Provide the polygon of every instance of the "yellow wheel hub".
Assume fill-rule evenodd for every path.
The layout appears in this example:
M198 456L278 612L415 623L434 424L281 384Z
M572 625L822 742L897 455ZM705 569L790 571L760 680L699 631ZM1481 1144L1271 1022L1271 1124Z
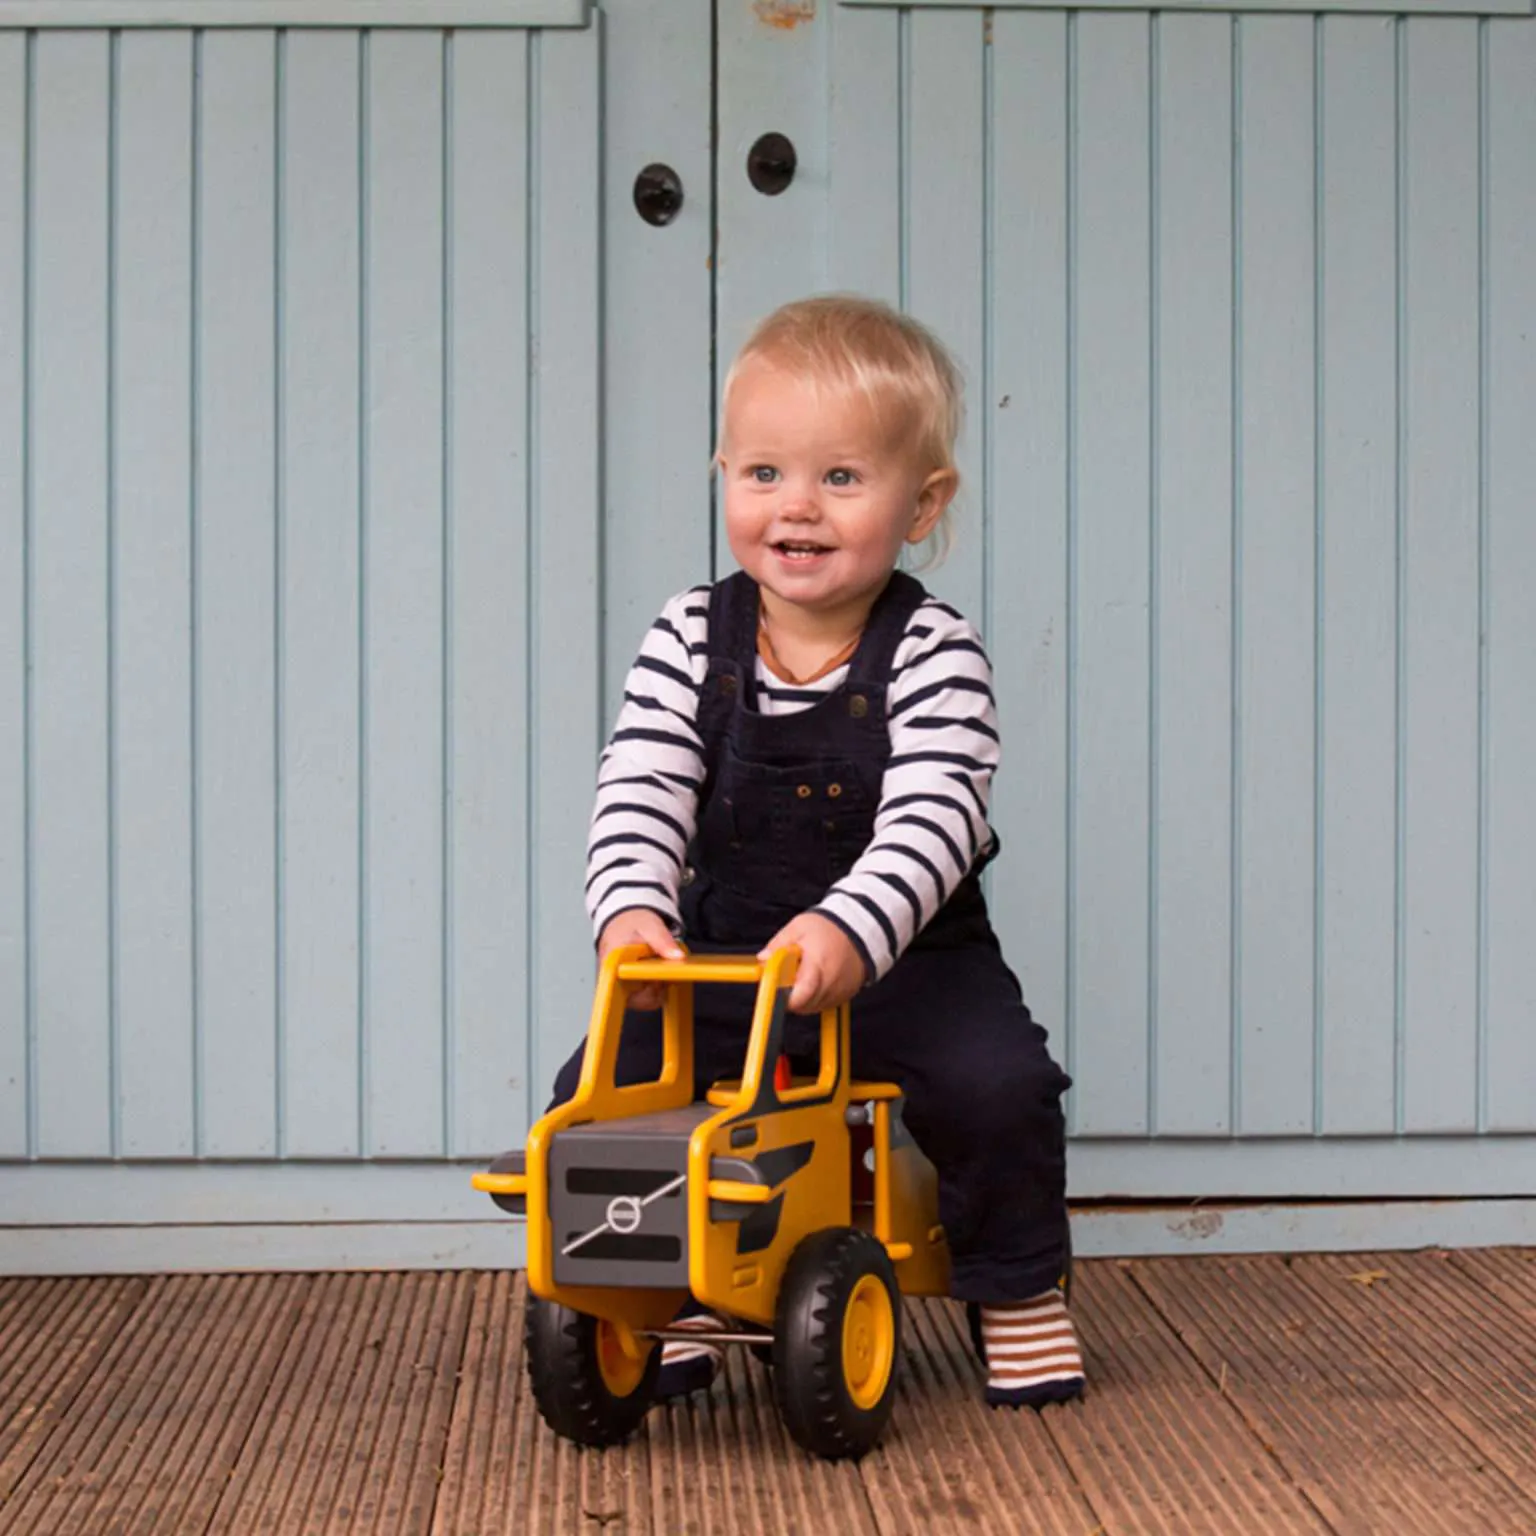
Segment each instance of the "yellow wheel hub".
M612 1395L619 1398L627 1397L639 1387L644 1375L648 1353L643 1347L636 1356L626 1349L619 1330L613 1323L605 1319L597 1319L595 1330L595 1343L598 1368L604 1384Z
M870 1411L880 1402L887 1388L894 1365L896 1322L890 1296L884 1284L875 1275L864 1275L859 1279L850 1295L844 1315L842 1334L842 1360L845 1386L854 1404L862 1410Z

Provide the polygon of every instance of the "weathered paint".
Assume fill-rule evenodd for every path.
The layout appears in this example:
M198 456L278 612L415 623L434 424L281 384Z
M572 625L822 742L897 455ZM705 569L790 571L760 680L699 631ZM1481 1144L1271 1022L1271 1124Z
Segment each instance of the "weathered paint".
M816 0L753 0L753 11L758 21L769 27L784 30L791 30L816 18Z

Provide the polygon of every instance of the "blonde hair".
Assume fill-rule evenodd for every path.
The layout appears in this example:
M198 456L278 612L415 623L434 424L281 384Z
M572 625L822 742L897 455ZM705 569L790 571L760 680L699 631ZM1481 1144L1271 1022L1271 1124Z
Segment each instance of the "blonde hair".
M723 384L720 451L733 386L744 366L755 359L806 377L815 384L865 400L883 429L908 436L911 446L926 469L955 471L954 448L963 420L963 384L959 369L941 341L923 324L880 301L854 294L833 293L791 302L772 312L756 326L736 356ZM941 556L949 541L949 512L947 508L933 535Z

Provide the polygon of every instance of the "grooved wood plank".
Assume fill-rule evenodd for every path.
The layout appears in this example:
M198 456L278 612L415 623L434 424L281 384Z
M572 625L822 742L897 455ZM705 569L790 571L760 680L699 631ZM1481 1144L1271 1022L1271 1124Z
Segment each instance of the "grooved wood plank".
M1295 1260L1291 1272L1315 1293L1321 1306L1336 1310L1354 1333L1365 1341L1514 1483L1527 1490L1536 1489L1536 1329L1511 1328L1511 1312L1474 1277L1449 1262L1449 1254L1365 1255L1308 1256Z
M514 1448L525 1433L532 1402L523 1388L522 1319L525 1284L522 1274L477 1274L447 1446L443 1453L442 1476L430 1536L511 1536L524 1519L521 1495L510 1483Z
M1460 1269L1479 1280L1504 1306L1506 1319L1532 1333L1536 1333L1536 1249L1460 1250L1452 1254L1452 1261Z
M143 1387L154 1338L165 1313L178 1317L185 1299L165 1278L149 1281L137 1305L123 1314L92 1361L90 1369L64 1415L37 1448L0 1509L0 1533L58 1532L67 1529L75 1501L109 1485L111 1468L120 1450L119 1442L131 1435L133 1406Z
M1109 1531L1159 1532L1164 1536L1226 1535L1232 1532L1326 1532L1327 1526L1302 1492L1251 1433L1241 1415L1183 1347L1132 1280L1123 1263L1081 1265L1074 1283L1073 1310L1083 1342L1091 1395L1081 1411L1051 1414L1046 1421L1050 1434Z
M541 1420L532 1399L520 1349L512 1385L516 1392L515 1437L509 1447L507 1479L510 1489L507 1523L499 1529L507 1536L626 1536L652 1531L650 1478L644 1429L625 1446L606 1451L587 1450L555 1436ZM521 1331L523 1295L520 1286L509 1324ZM463 1536L479 1536L467 1529Z
M1086 1533L1097 1525L1099 1518L1064 1464L1048 1430L1049 1422L1084 1411L1081 1404L1053 1407L1043 1414L987 1409L982 1399L983 1374L968 1337L962 1307L947 1302L908 1302L905 1347L895 1412L882 1443L859 1466L881 1530L891 1536L917 1531L941 1533Z
M441 1273L409 1277L405 1288L413 1296L410 1314L403 1327L399 1365L385 1386L368 1475L361 1483L353 1529L390 1535L401 1530L424 1531L430 1526L473 1296L472 1275Z
M278 1530L296 1501L294 1519L301 1522L314 1459L324 1457L334 1431L334 1418L347 1401L345 1381L332 1388L339 1356L364 1347L379 1288L362 1275L324 1275L313 1278L281 1358L259 1423L249 1439L208 1524L210 1533L229 1533L254 1529L258 1511Z
M296 1282L293 1277L230 1277L183 1277L168 1284L157 1324L138 1347L135 1368L144 1370L144 1385L113 1435L122 1452L114 1461L102 1459L107 1478L91 1498L78 1496L59 1530L94 1534L109 1529L117 1536L160 1536L173 1532L201 1532L213 1503L208 1491L219 1486L232 1468L275 1365L275 1354L262 1348L295 1309Z
M1128 1270L1160 1312L1336 1532L1441 1532L1456 1536L1471 1530L1536 1530L1536 1499L1494 1466L1406 1381L1394 1363L1382 1359L1278 1257L1212 1264L1134 1264Z
M321 1277L284 1354L263 1411L265 1434L252 1437L209 1526L210 1533L293 1529L394 1535L427 1530L470 1309L471 1275L445 1273Z
M726 1536L730 1533L1057 1533L1106 1536L1536 1529L1536 1253L1500 1252L1274 1259L1128 1261L1080 1265L1075 1304L1091 1377L1086 1401L1036 1414L987 1411L961 1308L941 1301L909 1304L896 1411L883 1444L857 1465L816 1462L790 1443L776 1412L770 1373L739 1350L712 1391L655 1410L629 1445L594 1453L558 1440L537 1417L522 1361L523 1279L504 1273L282 1275L22 1282L0 1292L0 1536L242 1536L261 1531L339 1536Z
M0 1343L0 1502L7 1501L37 1452L66 1416L128 1314L140 1303L150 1285L142 1279L49 1280L8 1289Z
M0 1278L0 1349L5 1348L5 1341L12 1326L12 1320L20 1311L38 1304L41 1286L63 1286L71 1283L64 1280L30 1281L15 1277Z
M183 1465L169 1469L177 1475L172 1497L180 1502L180 1528L199 1535L205 1531L252 1433L265 1410L267 1394L313 1281L305 1275L246 1277L241 1292L237 1336L230 1340L228 1355L210 1360L208 1368L221 1384L221 1393L209 1408L209 1422ZM154 1536L171 1527L164 1525L154 1528Z
M809 1534L821 1530L874 1533L878 1529L857 1469L850 1463L831 1464L812 1459L791 1442L777 1414L770 1372L744 1349L728 1349L725 1372L708 1393L696 1393L653 1412L645 1424L652 1495L649 1530L718 1536L734 1531L778 1531Z
M175 1452L184 1435L207 1425L221 1426L228 1420L228 1404L219 1401L226 1383L208 1367L218 1353L221 1332L231 1329L224 1304L237 1281L168 1280L141 1312L143 1324L132 1350L124 1353L101 1376L97 1402L76 1423L45 1479L39 1479L13 1509L18 1530L42 1529L59 1536L94 1533L109 1526L116 1533L175 1530L176 1510L166 1504L160 1475L168 1472L172 1484L183 1464ZM273 1287L246 1281L246 1292L259 1285L258 1296L271 1298Z

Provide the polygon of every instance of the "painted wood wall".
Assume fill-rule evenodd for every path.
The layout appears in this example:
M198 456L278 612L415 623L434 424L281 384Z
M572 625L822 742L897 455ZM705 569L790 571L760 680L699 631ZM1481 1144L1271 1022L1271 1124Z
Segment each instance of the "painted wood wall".
M580 929L579 857L598 743L596 33L267 32L0 35L0 507L0 678L0 1151L26 1158L400 1158L478 1153L507 1139L525 1113L529 1067L542 1058L528 1023L579 997L591 948Z
M957 346L972 386L958 545L933 584L983 621L998 674L1006 756L995 804L1005 850L991 884L1007 941L1077 1080L1070 1113L1077 1136L1280 1139L1300 1181L1317 1137L1379 1177L1383 1159L1344 1139L1536 1130L1535 820L1526 786L1536 733L1536 632L1524 594L1536 569L1535 420L1536 24L1527 19L838 10L785 34L735 6L722 29L719 314L727 353L759 310L805 289L856 286L909 306ZM807 153L819 186L792 212L752 192L740 168L747 146L770 120ZM1507 1158L1508 1192L1534 1188L1530 1143L1463 1155ZM1208 1158L1242 1183L1251 1164L1213 1149ZM1120 1182L1156 1148L1117 1154Z
M983 621L998 670L1007 760L995 807L1006 850L991 887L1006 945L1073 1072L1076 1194L1518 1194L1536 1187L1536 812L1527 786L1536 752L1536 294L1536 22L838 9L791 30L731 2L720 15L718 209L709 208L709 6L612 0L585 32L0 32L0 1156L8 1209L33 1222L84 1187L65 1163L149 1160L133 1196L144 1219L174 1219L194 1185L165 1159L279 1160L256 1202L318 1220L387 1207L458 1215L436 1166L513 1144L584 1021L591 965L579 881L593 762L628 654L662 598L709 568L710 306L724 356L759 312L797 291L854 285L908 304L956 346L972 384L957 551L933 582ZM747 189L738 159L766 127L792 132L803 169L781 200ZM677 225L651 232L627 205L635 169L673 158L690 192Z

